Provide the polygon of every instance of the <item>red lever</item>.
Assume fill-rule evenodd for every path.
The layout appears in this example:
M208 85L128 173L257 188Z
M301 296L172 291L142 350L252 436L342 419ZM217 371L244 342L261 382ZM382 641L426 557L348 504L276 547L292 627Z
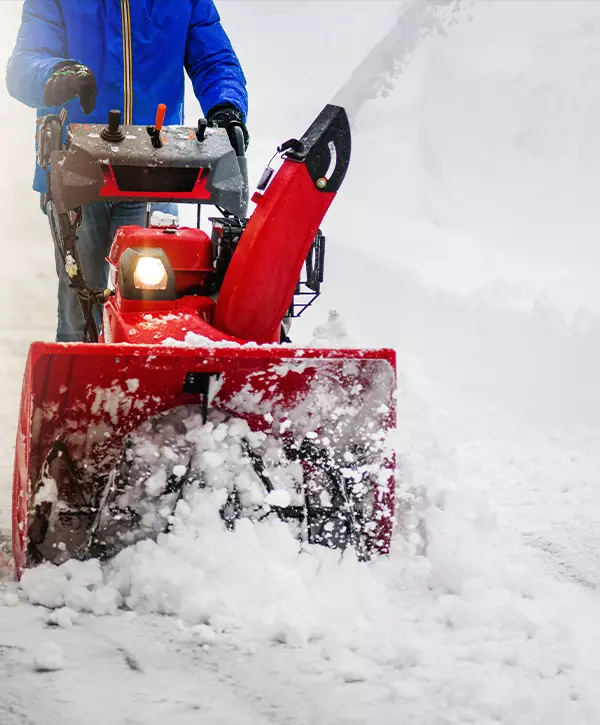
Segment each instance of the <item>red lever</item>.
M159 104L157 108L156 118L155 125L156 130L160 132L162 129L164 123L166 112L166 104Z

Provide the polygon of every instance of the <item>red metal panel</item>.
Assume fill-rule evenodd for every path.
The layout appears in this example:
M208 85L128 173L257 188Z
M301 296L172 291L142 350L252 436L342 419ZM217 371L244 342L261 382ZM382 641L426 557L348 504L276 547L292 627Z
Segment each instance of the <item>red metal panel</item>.
M180 270L188 272L200 271L213 272L213 253L211 239L203 230L184 227L176 229L168 229L152 227L148 228L130 225L119 228L115 236L108 259L114 266L118 266L120 258L124 250L131 247L136 248L160 248L164 250L168 257L172 267L175 272Z
M189 332L214 340L223 340L228 338L216 330L208 323L212 318L214 303L211 298L199 296L188 296L169 301L127 300L118 296L108 300L104 308L104 333L106 342L122 343L149 344L155 345L166 339L184 341Z
M226 275L215 309L215 327L238 338L265 343L279 341L279 328L283 317L289 308L304 262L317 231L327 210L335 197L334 193L319 191L310 176L305 164L286 160L263 195L257 198L257 206L241 238Z
M138 198L145 201L150 199L158 201L162 199L169 200L176 198L180 201L210 201L211 194L207 187L209 176L209 171L205 169L200 169L198 177L191 192L171 191L166 192L130 191L122 191L118 186L114 171L112 165L102 165L105 183L99 192L99 196L104 199L113 199L124 198L129 199Z

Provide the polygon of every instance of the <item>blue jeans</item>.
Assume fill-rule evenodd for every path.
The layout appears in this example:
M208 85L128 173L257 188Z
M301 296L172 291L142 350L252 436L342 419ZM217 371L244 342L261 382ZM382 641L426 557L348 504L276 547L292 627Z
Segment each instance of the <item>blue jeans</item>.
M121 226L132 225L145 226L146 202L92 202L83 206L83 220L77 236L77 248L85 279L91 288L102 289L106 287L108 278L108 264L106 260L116 232ZM56 340L60 342L79 342L83 340L84 321L79 302L74 292L70 289L68 277L57 249L55 249L56 266L58 277L58 322ZM177 214L177 204L155 203L151 209L173 214Z

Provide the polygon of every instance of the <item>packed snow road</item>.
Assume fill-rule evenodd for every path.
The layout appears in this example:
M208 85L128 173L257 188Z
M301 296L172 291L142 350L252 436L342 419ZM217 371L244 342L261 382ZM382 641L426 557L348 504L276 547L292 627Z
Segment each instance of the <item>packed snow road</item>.
M394 345L399 352L399 518L392 560L364 565L323 550L296 554L295 541L278 522L226 532L200 509L181 510L173 534L128 550L103 572L95 562L65 570L43 568L28 574L21 589L7 576L0 585L0 723L233 723L372 723L551 725L600 722L600 635L596 626L600 577L600 405L595 180L599 169L600 9L595 3L463 3L449 16L447 3L221 2L220 9L250 78L252 150L255 177L277 141L301 130L342 86L356 114L352 173L326 222L329 241L326 294L319 308L293 329L296 341L308 340L330 306L340 310L351 340L362 345ZM0 373L2 381L0 527L7 531L12 447L22 365L29 339L51 339L54 314L53 263L46 226L30 188L32 113L1 96L11 139L0 177L4 229ZM8 55L18 22L19 1L2 3L2 56ZM344 343L339 321L318 333ZM346 84L352 70L374 46L367 65ZM322 72L323 55L306 48L325 47L328 74Z

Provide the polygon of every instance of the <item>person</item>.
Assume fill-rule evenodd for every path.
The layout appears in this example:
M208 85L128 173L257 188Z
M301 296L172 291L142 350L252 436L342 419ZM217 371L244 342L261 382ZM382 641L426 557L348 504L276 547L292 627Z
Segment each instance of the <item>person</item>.
M195 94L210 125L224 127L232 134L235 126L241 127L248 143L246 123L248 104L245 76L212 0L24 0L22 19L15 47L7 65L6 83L9 93L18 100L37 109L38 117L66 110L68 122L106 123L108 110L122 108L124 124L148 125L153 123L158 103L167 104L166 124L179 125L183 123L184 69L190 77ZM91 288L106 287L108 270L106 260L115 232L122 225L145 223L145 203L94 202L85 205L77 243L84 275ZM61 260L57 251L58 309L57 341L68 342L83 340L84 321L77 298L72 292ZM46 173L36 166L33 187L43 196L46 192Z

